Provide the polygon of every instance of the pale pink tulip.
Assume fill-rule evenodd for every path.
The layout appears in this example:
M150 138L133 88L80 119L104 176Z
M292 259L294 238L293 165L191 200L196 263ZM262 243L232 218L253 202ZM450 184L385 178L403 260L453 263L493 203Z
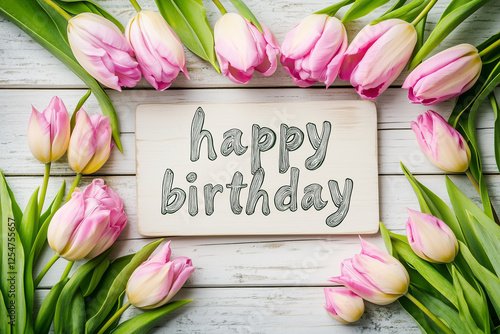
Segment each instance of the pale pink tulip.
M191 260L186 257L180 257L170 261L171 250L170 249L170 241L163 246L160 252L143 263L133 272L128 282L126 290L128 298L131 304L137 307L145 309L150 309L159 307L167 303L180 289L194 270Z
M170 87L180 71L182 71L188 79L184 50L182 43L174 31L159 13L151 11L141 11L128 22L125 35L128 41L133 48L141 70L146 80L157 90L164 90Z
M255 70L266 76L270 76L275 72L277 65L277 57L279 54L279 44L273 34L268 28L261 24L263 32L262 34L255 26L242 16L236 13L227 13L220 18L217 22L214 29L215 49L217 58L221 68L222 73L232 81L241 84L249 82Z
M46 164L57 160L64 155L69 145L70 133L70 120L65 106L62 100L56 96L54 96L46 109L40 114L32 105L32 113L29 121L28 130L28 145L34 157L41 162Z
M406 225L407 236L410 245L414 252L421 258L427 261L435 263L449 263L454 260L458 252L458 242L456 237L450 227L441 220L429 214L425 214L414 210L407 209L409 213L409 218Z
M324 288L326 302L325 309L332 318L344 324L345 324L357 321L363 315L365 308L363 299L349 289L341 287L333 287L331 288Z
M96 179L82 192L77 188L73 193L70 200L58 210L51 221L47 233L47 239L50 246L58 255L69 261L76 261L83 258L91 259L102 253L112 245L125 226L128 218L124 212L122 200L110 187L105 186L103 179Z
M95 172L101 168L108 159L114 145L112 141L112 132L108 116L96 114L89 117L83 108L78 111L76 118L76 123L71 136L68 151L68 162L70 166L75 172L83 174L90 174Z
M353 258L346 259L342 262L341 269L341 276L331 278L330 281L344 285L362 298L370 302L381 305L385 305L391 303L396 300L407 292L410 282L408 273L401 263L395 258L360 238L361 242L362 250L360 254L356 254Z
M301 87L309 87L317 81L325 83L327 87L330 86L337 76L348 44L346 31L344 26L337 18L329 16L325 14L314 14L305 18L296 25L291 31L287 33L281 47L281 62L286 72L291 75L295 83Z
M416 135L418 143L423 152L430 161L437 167L446 172L455 173L464 172L468 169L471 157L471 152L466 142L460 133L448 124L443 117L429 109L425 114L418 116L417 122L412 122L411 127Z
M75 57L83 68L98 81L105 86L120 91L122 86L127 87L134 87L141 78L141 73L138 64L133 57L134 55L133 50L118 27L110 21L99 15L91 13L82 13L75 16L68 21L68 26L67 30L69 43L72 51Z
M430 105L456 97L460 95L472 87L479 77L482 65L481 59L476 48L469 44L461 44L443 51L430 58L418 66L412 71L403 84L402 88L408 89L408 96L411 103L417 103L425 105Z
M405 21L398 19L390 19L374 25L368 25L361 30L348 47L338 76L343 80L350 80L351 85L354 86L359 95L364 99L371 100L375 99L388 88L391 83L397 78L404 68L410 57L417 41L417 34L415 28L410 24Z

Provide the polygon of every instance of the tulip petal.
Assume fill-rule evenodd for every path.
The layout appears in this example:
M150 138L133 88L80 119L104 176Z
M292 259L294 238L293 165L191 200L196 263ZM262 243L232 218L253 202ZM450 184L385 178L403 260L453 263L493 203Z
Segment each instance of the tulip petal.
M50 124L46 119L43 114L39 112L32 106L32 111L28 127L28 144L31 151L34 157L38 160L43 163L47 163L51 162L50 157L51 157L50 150L51 146L50 133Z

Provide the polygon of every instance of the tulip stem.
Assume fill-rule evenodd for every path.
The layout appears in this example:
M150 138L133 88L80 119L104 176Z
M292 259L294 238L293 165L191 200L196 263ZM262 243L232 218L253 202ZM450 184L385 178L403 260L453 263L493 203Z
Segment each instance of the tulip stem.
M50 162L46 164L45 165L45 169L43 182L38 206L38 214L40 217L40 215L42 211L46 195L47 188L48 182L50 175L51 164Z
M42 0L46 3L59 13L59 14L67 20L69 21L72 17L68 13L55 3L53 1L49 0Z
M38 288L37 287L47 272L52 266L59 258L59 254L55 254L52 258L45 266L40 273L36 278L34 282L34 288Z
M80 182L81 179L83 174L81 173L77 173L68 194L68 196L65 202L66 203L70 200L73 192Z
M142 11L142 9L139 4L138 4L136 0L129 0L130 2L133 6L136 11L137 13L138 11L138 13Z
M449 334L453 334L453 331L452 331L438 318L433 314L420 302L414 297L410 294L408 293L404 296L406 297L412 302L426 315L438 325L445 333Z
M429 2L429 3L417 17L411 24L414 26L416 26L425 16L433 7L438 0L433 0Z
M481 193L480 190L478 182L476 180L472 174L469 168L465 173L471 182L472 183L479 194Z
M479 55L481 58L483 57L492 51L497 47L500 46L500 39L498 39L498 40L490 45L486 48L480 52L479 51Z
M74 261L69 261L65 269L65 270L62 275L60 281L61 281L68 277L69 274L72 267L73 267Z
M226 10L219 0L212 0L213 2L217 7L221 13L223 15L227 14L227 11Z
M106 323L100 330L97 334L103 334L122 314L127 308L131 306L131 304L129 301L121 307Z

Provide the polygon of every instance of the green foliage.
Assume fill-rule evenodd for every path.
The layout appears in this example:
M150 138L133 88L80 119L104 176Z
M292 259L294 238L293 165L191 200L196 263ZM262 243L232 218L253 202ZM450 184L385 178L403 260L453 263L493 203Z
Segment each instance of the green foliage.
M54 317L56 305L60 295L66 283L68 282L69 278L65 278L54 285L47 295L43 301L36 319L34 328L36 334L47 334L49 331Z
M115 18L103 8L95 2L88 0L54 0L59 6L69 13L73 15L77 15L86 12L93 13L101 16L113 22L117 26L118 26L121 31L124 32L124 28L122 24Z
M343 23L352 21L368 14L377 8L389 2L389 0L356 0L346 13L342 19Z
M249 21L255 25L261 33L263 33L262 28L259 22L251 11L242 0L230 0L233 5L243 17L244 17Z
M206 14L206 10L201 0L155 0L158 8L161 14L177 34L186 47L201 58L207 61L220 73L216 60L214 46L214 39L212 31L209 25Z
M22 1L14 0L2 0L0 3L0 13L21 29L73 71L92 91L100 104L103 114L109 117L112 130L113 138L119 150L122 151L122 147L119 135L118 119L114 108L109 98L97 81L80 66L74 57L70 48L66 41L59 32L60 27L54 23L53 19L38 2L37 0L26 0Z

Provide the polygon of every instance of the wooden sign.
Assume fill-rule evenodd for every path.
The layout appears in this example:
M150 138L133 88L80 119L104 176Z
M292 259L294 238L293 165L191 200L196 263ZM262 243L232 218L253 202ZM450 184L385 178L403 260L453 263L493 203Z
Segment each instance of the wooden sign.
M146 236L300 234L344 234L377 232L379 223L377 149L377 121L375 104L365 101L322 101L318 102L216 104L146 104L138 106L136 112L136 145L138 216L139 232Z

